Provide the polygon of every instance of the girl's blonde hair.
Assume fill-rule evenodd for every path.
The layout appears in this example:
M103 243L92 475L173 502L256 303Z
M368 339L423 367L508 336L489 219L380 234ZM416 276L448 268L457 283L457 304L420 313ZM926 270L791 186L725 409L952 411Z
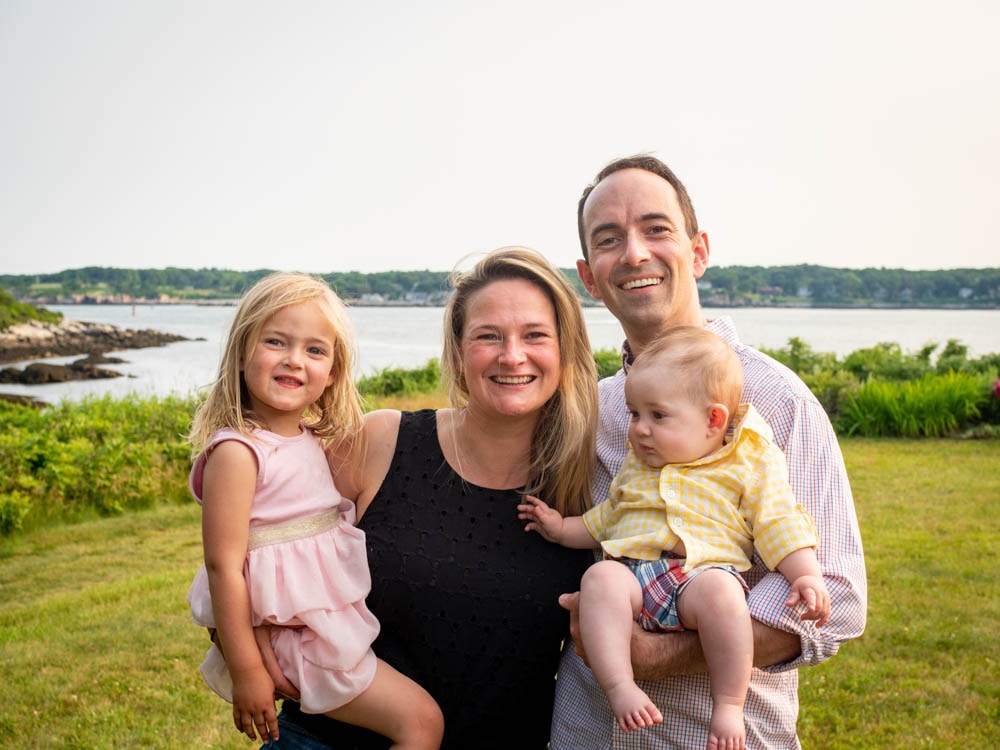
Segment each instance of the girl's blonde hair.
M739 406L743 385L742 366L735 352L716 334L704 328L689 326L680 326L667 331L644 348L636 357L630 371L645 367L655 367L664 373L663 387L681 392L687 400L699 407L718 402L727 406L731 420Z
M532 438L530 478L524 492L542 497L565 515L579 515L592 504L590 487L596 463L597 373L579 299L563 274L535 251L521 247L504 247L486 254L466 273L452 272L451 281L454 290L445 309L442 378L447 385L451 404L459 409L468 403L469 392L461 364L463 355L462 342L468 306L473 296L494 282L512 279L525 279L544 292L554 306L559 342L561 368L559 388L543 407Z
M277 272L264 277L246 292L239 304L226 342L217 377L195 415L189 437L195 456L201 452L213 434L221 428L230 428L248 435L253 429L266 427L253 411L243 372L244 365L252 355L263 326L272 316L283 308L309 302L316 304L326 318L335 335L333 343L333 382L309 408L302 422L323 439L338 441L354 437L362 427L363 412L352 374L356 357L353 331L343 303L324 281L303 273Z

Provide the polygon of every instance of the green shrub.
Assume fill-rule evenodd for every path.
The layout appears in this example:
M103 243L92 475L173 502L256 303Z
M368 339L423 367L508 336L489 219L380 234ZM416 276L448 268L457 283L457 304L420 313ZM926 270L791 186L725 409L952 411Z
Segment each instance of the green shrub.
M916 355L905 355L898 343L882 342L872 347L858 350L847 355L843 362L843 368L854 375L862 382L874 378L885 380L912 380L920 377L930 370L930 357L935 346L925 347Z
M872 380L861 386L856 394L849 398L840 419L840 429L850 435L870 436L937 437L953 434L980 415L980 405L986 402L987 394L982 376L951 372L944 375L928 374L916 381L900 382Z
M986 424L1000 426L1000 377L996 377L991 373L986 376L983 381L988 394L983 401L980 411L981 421Z
M788 346L778 349L770 349L764 348L760 350L785 365L801 376L826 372L834 372L840 369L836 355L829 353L815 352L808 344L798 337L793 337L788 340Z
M430 359L423 368L413 369L396 368L384 369L374 375L362 377L357 383L358 389L362 396L376 396L380 397L396 395L404 396L434 390L440 384L440 367L437 359Z
M0 535L9 535L24 525L37 526L54 521L74 521L97 515L109 515L151 506L158 502L180 502L188 499L186 478L190 465L185 437L196 402L176 397L142 399L133 397L120 400L107 396L39 409L13 404L0 406Z
M31 507L31 501L23 492L15 491L0 494L0 537L9 535L21 529L24 519Z
M614 375L622 366L622 356L620 352L609 348L605 348L594 352L594 358L598 373L599 379Z
M42 307L38 307L25 303L17 302L11 294L5 290L0 289L0 331L11 326L33 320L51 323L59 323L63 317L61 313L54 312Z
M854 374L844 370L822 370L818 372L801 374L803 381L821 403L831 420L835 423L843 413L849 400L855 395L860 387L860 382Z

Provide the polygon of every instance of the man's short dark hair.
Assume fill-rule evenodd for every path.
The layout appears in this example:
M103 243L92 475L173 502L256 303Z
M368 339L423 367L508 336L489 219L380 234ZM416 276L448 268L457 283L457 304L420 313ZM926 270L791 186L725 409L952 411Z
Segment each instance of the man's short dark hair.
M588 244L584 233L583 214L586 201L593 189L603 180L616 172L626 169L640 169L658 175L669 183L675 190L685 223L688 236L693 238L698 231L697 219L693 205L684 185L668 166L656 157L644 154L639 154L614 160L604 167L597 175L594 181L584 189L578 204L578 232L584 259L589 261Z

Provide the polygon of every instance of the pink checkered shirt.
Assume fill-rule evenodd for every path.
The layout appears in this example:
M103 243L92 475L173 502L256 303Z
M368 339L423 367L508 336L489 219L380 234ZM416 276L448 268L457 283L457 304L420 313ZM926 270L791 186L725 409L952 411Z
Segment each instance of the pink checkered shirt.
M818 556L832 600L831 620L820 630L798 619L784 604L790 589L782 574L768 571L757 554L745 578L751 588L748 603L752 617L772 627L800 635L801 655L789 662L753 671L744 710L748 748L774 750L800 747L796 732L798 709L798 667L819 664L834 655L842 642L861 636L866 623L867 585L861 540L850 487L839 445L825 411L803 382L790 370L758 351L740 343L731 319L724 317L711 321L706 327L724 339L737 354L744 368L744 389L741 400L752 403L774 430L775 441L785 453L795 497L813 517L819 537ZM670 677L657 682L639 682L665 715L663 724L627 734L617 728L606 698L588 669L569 643L564 651L558 675L551 741L552 750L615 750L638 748L686 750L705 747L711 707L708 676L702 675ZM594 501L605 498L626 453L629 415L624 398L624 370L599 384L600 414L597 442L598 464L593 485Z

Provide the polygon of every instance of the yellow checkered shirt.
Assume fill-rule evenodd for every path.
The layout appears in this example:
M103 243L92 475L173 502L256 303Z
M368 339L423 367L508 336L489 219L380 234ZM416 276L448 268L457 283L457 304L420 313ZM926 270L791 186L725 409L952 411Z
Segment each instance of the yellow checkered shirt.
M658 559L682 540L686 550L685 571L708 564L728 564L740 571L750 569L754 546L770 570L794 550L817 545L817 535L811 516L795 499L789 483L784 453L773 443L773 431L751 404L741 404L734 420L731 439L721 449L691 463L666 465L661 469L650 468L629 448L623 464L611 486L607 501L597 505L582 516L587 528L608 556L648 560Z

